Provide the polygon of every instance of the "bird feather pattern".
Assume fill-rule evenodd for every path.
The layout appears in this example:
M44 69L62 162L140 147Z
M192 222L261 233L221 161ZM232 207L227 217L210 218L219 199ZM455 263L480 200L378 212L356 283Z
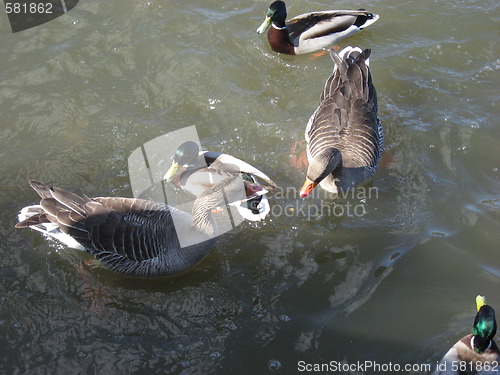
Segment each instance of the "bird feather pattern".
M38 227L41 232L63 240L56 232L56 229L66 234L80 246L71 246L84 249L93 255L106 266L117 272L133 276L151 277L168 275L178 273L190 267L202 259L213 244L209 236L199 235L204 241L181 248L173 220L173 216L186 226L192 226L194 220L192 216L173 207L160 203L140 199L113 197L104 197L90 198L78 195L60 188L51 188L37 181L30 181L32 186L42 198L39 206L30 206L28 210L31 216L17 224L17 228ZM195 202L193 213L198 212L198 221L209 227L206 222L207 212L222 200L219 193L216 197L213 191ZM43 226L48 223L56 224L52 234ZM193 229L193 236L198 234Z
M291 41L302 39L302 40L318 38L331 34L343 32L354 24L358 16L364 16L370 14L365 11L353 11L336 10L332 11L323 11L306 13L295 17L291 19L287 22L287 26L290 36Z
M345 60L341 61L336 54L332 54L336 63L333 75L328 79L321 96L321 103L313 115L307 134L310 153L312 157L326 147L334 147L342 152L343 167L363 167L376 165L380 150L378 143L380 136L377 128L372 127L374 123L378 123L376 103L372 103L371 99L376 96L375 89L371 82L371 75L364 61L369 57L370 51L366 50L350 63Z
M372 81L369 65L369 58L371 51L367 49L362 51L358 48L347 47L338 55L331 50L331 56L335 64L332 75L327 79L323 90L320 96L320 103L308 122L306 129L305 136L307 143L307 152L310 165L311 177L326 169L325 155L339 152L341 156L340 163L330 175L321 180L321 186L330 191L335 192L339 189L346 189L352 187L375 173L380 161L383 145L383 131L377 115L377 108L376 91Z

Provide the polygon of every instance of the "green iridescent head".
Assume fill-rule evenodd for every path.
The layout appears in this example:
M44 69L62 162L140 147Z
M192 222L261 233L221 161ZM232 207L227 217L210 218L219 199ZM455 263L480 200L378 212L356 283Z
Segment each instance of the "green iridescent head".
M179 146L175 152L171 166L163 178L167 181L171 181L177 173L181 166L187 167L192 166L196 163L198 157L199 151L199 146L194 142L190 141L186 141Z
M282 28L286 26L285 22L287 15L285 2L281 1L274 1L268 9L265 20L257 30L257 34L261 34L267 31L272 24L280 28Z
M484 352L490 345L492 340L496 333L497 327L494 309L490 306L486 304L484 296L476 296L476 302L478 311L475 318L473 328L473 345L475 352L480 353Z

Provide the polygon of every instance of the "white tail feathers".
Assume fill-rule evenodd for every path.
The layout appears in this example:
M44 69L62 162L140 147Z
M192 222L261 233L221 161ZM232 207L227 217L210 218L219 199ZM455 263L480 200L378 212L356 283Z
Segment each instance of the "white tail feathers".
M62 243L71 248L78 250L85 250L83 246L72 237L66 233L62 232L57 224L49 222L50 223L41 223L34 225L29 226L29 228L37 231L43 234L47 238L56 240ZM18 221L22 222L43 211L42 207L39 205L34 205L25 207L19 212L18 217Z

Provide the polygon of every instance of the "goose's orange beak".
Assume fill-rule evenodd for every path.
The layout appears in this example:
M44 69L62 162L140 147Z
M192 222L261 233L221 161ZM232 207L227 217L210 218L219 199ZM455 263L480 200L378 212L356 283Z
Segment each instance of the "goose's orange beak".
M303 198L307 197L318 184L318 183L313 182L306 177L306 179L304 183L300 192L300 197Z
M249 197L253 196L256 193L263 190L263 189L260 185L256 184L249 183L245 183L245 186L246 196Z

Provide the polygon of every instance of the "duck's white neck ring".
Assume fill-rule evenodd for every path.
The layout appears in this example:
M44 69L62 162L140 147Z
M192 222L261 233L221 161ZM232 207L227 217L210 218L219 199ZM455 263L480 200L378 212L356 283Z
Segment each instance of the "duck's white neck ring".
M286 30L287 28L286 26L282 27L280 27L276 26L273 22L272 27L278 30Z
M471 346L474 350L474 336L472 336L470 343ZM488 347L484 350L486 350L490 349L492 345L492 340L490 340Z

